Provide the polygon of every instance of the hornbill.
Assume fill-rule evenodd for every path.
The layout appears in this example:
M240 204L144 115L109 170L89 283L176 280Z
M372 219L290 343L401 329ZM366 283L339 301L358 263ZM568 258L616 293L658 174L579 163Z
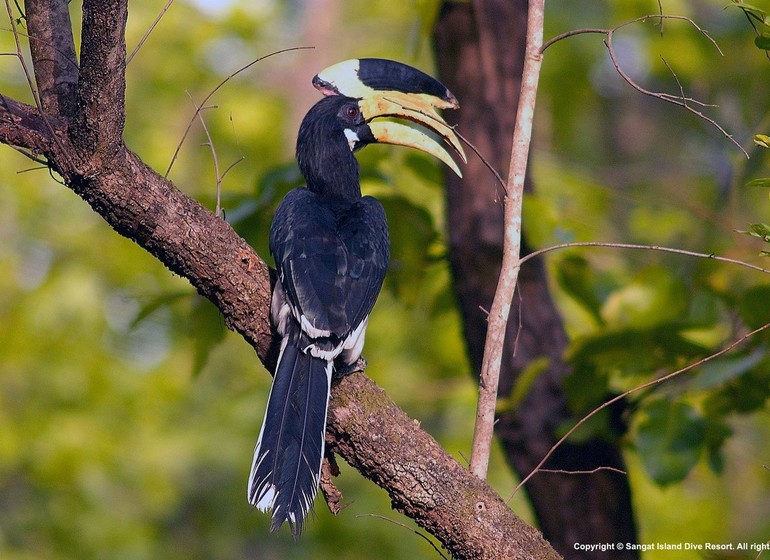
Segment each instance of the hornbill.
M248 485L248 501L262 511L272 510L271 532L277 530L287 520L296 539L317 491L324 452L324 436L332 376L351 370L362 352L368 319L383 282L389 259L389 237L384 209L376 199L361 194L358 163L353 152L368 144L379 142L409 146L439 157L460 175L457 165L439 142L417 129L394 121L375 121L379 117L405 118L433 130L465 160L464 154L455 133L434 110L438 108L457 108L457 101L442 83L410 66L383 59L353 59L330 67L313 77L313 85L326 95L309 110L300 125L295 155L307 186L289 191L277 209L270 231L269 244L279 276L272 293L271 316L278 334L282 337L277 365L262 428L255 449Z

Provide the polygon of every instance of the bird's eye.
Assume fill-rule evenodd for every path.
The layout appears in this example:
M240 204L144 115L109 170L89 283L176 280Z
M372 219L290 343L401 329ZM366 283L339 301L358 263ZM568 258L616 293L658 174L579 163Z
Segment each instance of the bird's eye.
M351 105L346 107L345 112L346 117L352 120L353 119L357 118L359 114L359 109L355 106Z

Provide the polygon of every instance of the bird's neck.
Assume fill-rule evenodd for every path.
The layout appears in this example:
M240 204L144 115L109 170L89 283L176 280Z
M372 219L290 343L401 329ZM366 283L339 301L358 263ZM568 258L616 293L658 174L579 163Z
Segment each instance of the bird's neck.
M358 163L352 153L348 153L341 157L332 157L325 160L319 160L321 164L304 170L305 178L309 189L324 198L354 202L361 198L361 194Z

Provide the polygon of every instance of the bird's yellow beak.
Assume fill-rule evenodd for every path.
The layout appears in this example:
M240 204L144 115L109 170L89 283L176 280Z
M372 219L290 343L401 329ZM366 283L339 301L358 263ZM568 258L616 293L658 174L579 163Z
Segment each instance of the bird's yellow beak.
M380 59L351 59L329 67L313 77L313 85L326 95L342 95L358 99L361 112L378 142L405 146L417 149L432 155L447 164L458 176L463 177L459 167L445 147L421 129L392 121L373 121L378 118L392 117L411 121L436 133L466 163L466 157L458 137L453 128L448 125L436 110L441 109L455 109L459 107L457 100L446 87L434 78L412 67L395 61Z

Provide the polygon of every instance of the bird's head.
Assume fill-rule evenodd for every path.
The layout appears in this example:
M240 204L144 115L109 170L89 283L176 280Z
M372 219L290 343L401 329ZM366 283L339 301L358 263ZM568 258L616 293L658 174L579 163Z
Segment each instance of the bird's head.
M449 147L465 162L465 155L458 138L454 131L435 110L460 107L457 100L441 82L417 69L398 62L382 59L363 58L345 61L329 67L313 77L313 85L326 96L309 111L300 128L297 147L297 158L301 169L309 183L322 179L314 176L314 168L321 157L326 160L322 167L325 173L335 170L345 174L349 165L356 165L350 153L370 143L397 144L417 149L433 155L448 165L459 176L463 175L445 146ZM434 132L443 142L439 142L421 128L412 127L390 120L376 120L385 117L406 119Z
M315 104L304 117L299 130L296 149L296 157L301 171L307 182L309 189L328 194L338 194L352 188L358 191L358 163L351 153L367 144L377 142L360 109L358 100L342 96L325 97Z

